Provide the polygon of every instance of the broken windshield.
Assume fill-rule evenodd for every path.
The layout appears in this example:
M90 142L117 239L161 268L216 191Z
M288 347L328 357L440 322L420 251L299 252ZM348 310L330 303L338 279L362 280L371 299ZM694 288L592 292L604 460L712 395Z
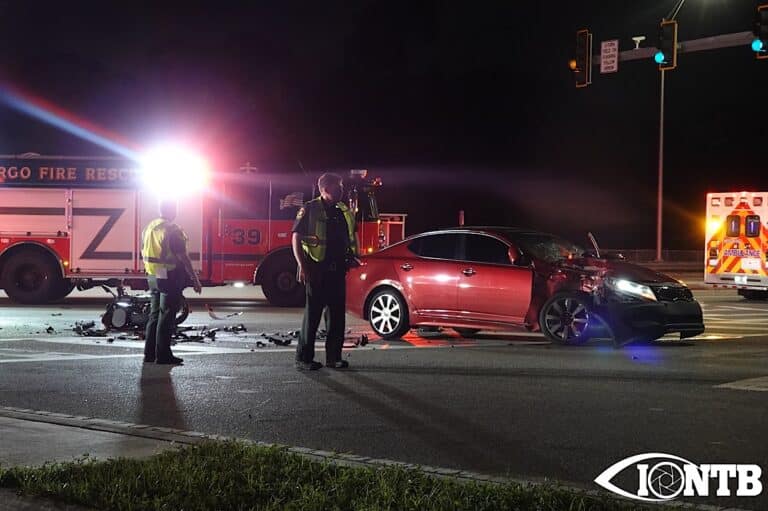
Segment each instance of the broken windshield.
M533 257L547 262L552 263L571 258L580 257L584 254L585 250L581 247L569 241L549 234L539 233L525 233L519 232L507 235L513 240L523 252Z

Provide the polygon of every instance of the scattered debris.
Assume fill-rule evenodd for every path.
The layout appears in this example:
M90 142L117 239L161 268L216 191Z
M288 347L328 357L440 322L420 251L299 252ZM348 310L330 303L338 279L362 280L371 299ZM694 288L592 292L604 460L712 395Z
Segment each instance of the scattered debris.
M101 329L97 330L95 327L96 325L94 321L78 321L73 328L73 331L77 334L81 336L96 337L106 337L106 329Z
M50 334L54 334L56 333L55 329L51 326L49 326L46 330L47 333Z
M113 343L115 339L113 337L109 337L108 339L107 337L107 343Z
M51 316L61 316L64 314L60 313L52 313Z
M247 330L244 324L240 323L240 324L224 327L224 331L234 333L238 333L247 332Z
M274 344L282 346L286 346L291 345L293 340L291 335L283 335L276 333L267 335L266 336L267 339Z
M243 313L242 311L238 312L231 313L224 316L221 316L215 313L212 306L206 303L206 308L210 317L215 320L222 320L233 317L241 316Z
M262 348L266 347L266 345L265 343L261 341L257 341L256 346L260 348Z

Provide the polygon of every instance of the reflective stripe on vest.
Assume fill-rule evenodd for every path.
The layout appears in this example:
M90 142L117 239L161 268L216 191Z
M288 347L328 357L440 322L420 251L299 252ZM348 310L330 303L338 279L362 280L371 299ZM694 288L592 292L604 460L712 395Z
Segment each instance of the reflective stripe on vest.
M175 269L178 261L177 257L173 254L168 243L168 239L167 234L169 230L178 227L162 218L158 218L150 223L145 230L143 235L142 256L144 262L145 270L148 275L157 275L158 268L164 268L168 271Z
M327 239L327 216L320 197L308 202L305 206L305 210L308 215L308 231L315 234L302 237L301 243L304 251L314 262L321 262L325 259ZM349 247L353 255L357 255L357 247L354 216L347 206L342 202L336 204L342 212L347 224L349 240Z

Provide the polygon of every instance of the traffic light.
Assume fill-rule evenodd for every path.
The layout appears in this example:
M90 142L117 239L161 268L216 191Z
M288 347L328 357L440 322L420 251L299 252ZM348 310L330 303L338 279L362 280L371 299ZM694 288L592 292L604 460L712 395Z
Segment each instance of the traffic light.
M677 32L678 26L676 21L672 21L662 20L660 26L658 43L657 48L658 50L654 56L654 61L659 64L659 70L671 70L676 67L677 51Z
M591 84L592 66L592 35L587 29L583 29L576 32L576 39L575 58L570 61L569 65L574 74L577 88L584 87Z
M764 4L757 7L753 33L755 37L751 45L753 50L756 54L756 59L763 59L768 58L768 4Z

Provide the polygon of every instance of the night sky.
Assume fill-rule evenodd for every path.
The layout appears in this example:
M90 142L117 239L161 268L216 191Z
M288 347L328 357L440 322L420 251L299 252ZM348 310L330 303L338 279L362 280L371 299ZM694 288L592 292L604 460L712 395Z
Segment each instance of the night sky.
M618 75L601 75L596 67L591 87L577 90L567 64L574 51L575 30L588 27L594 34L596 53L601 40L619 38L621 51L635 47L630 36L647 35L645 45L654 46L659 23L676 1L517 2L513 1L311 1L249 2L221 1L145 7L137 3L0 1L0 75L3 83L42 99L141 147L166 139L183 139L197 146L220 168L236 168L247 160L269 171L310 173L364 167L385 180L379 203L382 211L409 213L409 233L456 223L459 209L465 209L467 222L519 225L557 232L583 243L586 230L592 230L605 247L655 248L659 89L659 73L651 60L620 63ZM768 83L768 60L757 61L748 47L679 55L677 70L667 73L664 248L701 248L705 191L765 189L766 94ZM1 105L0 110L0 153L105 154L105 150ZM678 16L680 41L751 29L755 3L750 0L688 0Z

